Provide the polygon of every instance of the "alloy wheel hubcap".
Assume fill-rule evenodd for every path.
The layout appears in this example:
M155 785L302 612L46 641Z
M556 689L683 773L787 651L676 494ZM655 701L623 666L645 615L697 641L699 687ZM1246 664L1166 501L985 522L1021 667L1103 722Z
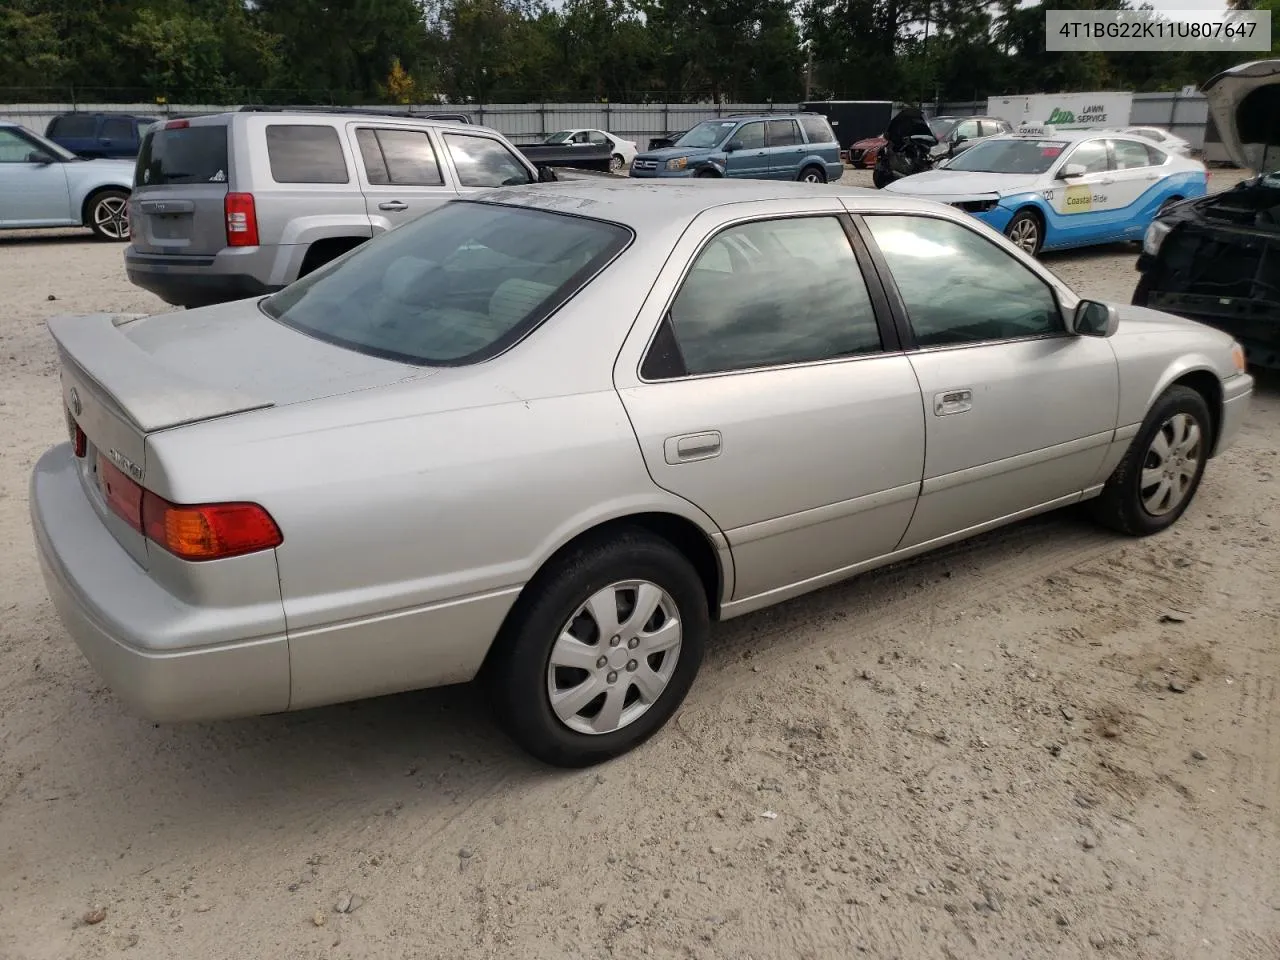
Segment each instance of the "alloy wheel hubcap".
M1024 218L1016 223L1010 231L1009 236L1010 240L1020 248L1029 253L1034 253L1038 238L1038 229L1035 221L1028 218Z
M614 583L592 594L563 626L551 650L547 671L547 690L552 709L561 722L576 732L593 735L612 733L635 722L663 695L674 673L682 646L682 627L674 600L664 589L646 580L633 580Z
M614 155L611 160L611 168L614 170L621 170L624 164L622 157Z
M1167 420L1155 434L1145 456L1139 482L1140 497L1145 510L1152 516L1165 516L1184 502L1198 470L1201 454L1202 431L1194 418L1187 413L1178 413Z
M804 181L812 183L817 183L820 179L817 173L811 171L804 176Z
M115 239L126 239L129 235L129 222L127 206L127 201L111 196L100 201L94 207L93 218L95 226L104 234Z

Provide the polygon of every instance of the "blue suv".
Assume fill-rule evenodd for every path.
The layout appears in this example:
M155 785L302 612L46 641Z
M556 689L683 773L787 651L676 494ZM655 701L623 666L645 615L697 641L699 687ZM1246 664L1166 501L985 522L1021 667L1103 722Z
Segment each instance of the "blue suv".
M839 180L844 173L839 144L826 118L819 114L734 115L701 122L680 136L672 146L637 154L630 168L630 176L637 178L706 177L793 180L821 183Z

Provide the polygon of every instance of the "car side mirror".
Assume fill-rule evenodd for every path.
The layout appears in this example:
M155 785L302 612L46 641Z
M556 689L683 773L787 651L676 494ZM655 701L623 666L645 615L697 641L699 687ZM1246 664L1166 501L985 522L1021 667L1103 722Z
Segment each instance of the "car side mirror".
M1083 164L1073 163L1068 163L1062 169L1058 175L1060 179L1070 179L1079 177L1085 175L1086 169Z
M1111 305L1097 301L1081 300L1077 305L1071 320L1071 332L1076 335L1107 338L1113 336L1118 329L1119 315L1117 308Z
M956 134L952 139L953 144L958 144L967 140L968 138L961 134Z
M26 162L38 164L42 166L51 165L54 161L54 157L43 151L37 150L29 153L26 158Z
M743 145L741 141L735 139L726 144L725 151L727 153L735 152L743 149Z
M544 164L537 165L538 181L542 183L558 181L558 177L555 171L551 166Z

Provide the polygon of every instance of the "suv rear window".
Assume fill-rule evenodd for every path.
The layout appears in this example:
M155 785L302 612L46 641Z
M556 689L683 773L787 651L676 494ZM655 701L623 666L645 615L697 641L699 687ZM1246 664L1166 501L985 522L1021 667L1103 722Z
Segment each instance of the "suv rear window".
M835 136L825 118L816 116L800 117L800 123L810 143L830 143L835 141Z
M460 365L489 359L516 342L574 294L629 243L632 234L619 225L591 219L503 205L454 201L373 239L331 266L318 270L262 301L263 312L300 332L358 352L418 365Z
M173 128L158 128L147 133L140 147L135 170L135 184L139 186L208 182L225 182L227 178L227 129L225 125L203 125Z
M347 167L337 130L333 126L321 125L273 124L266 127L267 152L273 180L278 183L347 183L349 179Z

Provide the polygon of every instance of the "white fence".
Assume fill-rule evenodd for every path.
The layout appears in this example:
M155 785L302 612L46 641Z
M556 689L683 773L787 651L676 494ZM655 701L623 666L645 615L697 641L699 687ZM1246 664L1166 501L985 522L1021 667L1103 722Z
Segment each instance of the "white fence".
M516 143L536 142L559 130L582 127L603 129L623 138L637 141L641 149L647 148L648 139L687 129L699 121L735 113L762 113L796 111L798 104L647 104L558 103L552 104L418 105L414 111L467 114L474 122L495 128ZM239 109L239 105L193 104L135 104L40 103L36 104L0 104L0 119L15 121L42 135L52 118L62 113L77 112L87 113L102 112L161 117L206 114ZM384 106L368 106L360 109L389 109Z

